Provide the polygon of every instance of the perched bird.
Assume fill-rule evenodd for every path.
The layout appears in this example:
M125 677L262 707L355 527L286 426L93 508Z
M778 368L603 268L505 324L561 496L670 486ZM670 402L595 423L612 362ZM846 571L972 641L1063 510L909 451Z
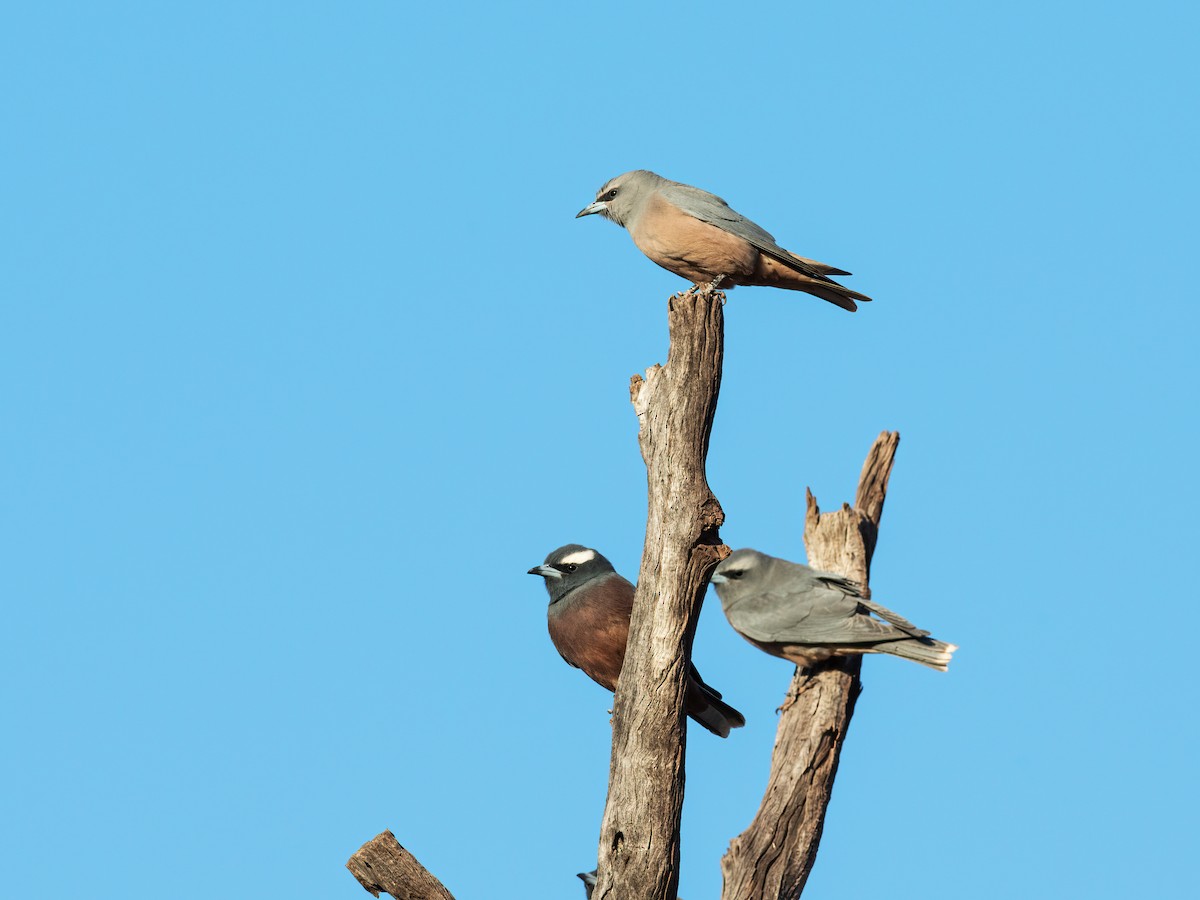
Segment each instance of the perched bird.
M717 566L711 579L733 630L766 652L805 667L835 655L887 653L908 659L944 672L957 646L936 640L900 616L863 595L861 586L839 575L817 571L807 566L772 557L751 549L738 549Z
M585 889L585 893L587 900L591 900L592 895L598 879L598 869L595 869L590 872L582 873L577 873L577 877L583 881Z
M672 181L646 170L634 170L609 180L597 193L595 200L578 213L576 218L597 213L626 228L639 249L656 264L695 283L696 287L729 288L738 285L770 286L807 292L849 311L857 310L856 301L870 301L869 297L849 289L832 280L829 276L851 274L835 267L796 255L780 247L769 232L730 208L723 199L698 188Z
M615 691L624 660L635 589L634 585L617 573L609 561L595 550L578 544L568 544L550 553L543 564L529 570L529 574L543 576L549 594L548 627L553 643L565 661L582 670L596 682L611 691ZM721 700L721 694L703 682L695 666L690 666L685 709L689 716L710 731L726 738L731 729L744 726L745 720L739 712Z

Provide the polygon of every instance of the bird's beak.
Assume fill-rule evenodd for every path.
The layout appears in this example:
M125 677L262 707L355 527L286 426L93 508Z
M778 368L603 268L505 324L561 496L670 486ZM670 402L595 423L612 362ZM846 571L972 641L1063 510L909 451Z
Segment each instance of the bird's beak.
M710 582L715 585L726 583L728 579L722 574L714 572L710 579Z
M549 578L561 579L563 576L561 572L552 566L543 564L530 569L527 574L536 575Z
M574 218L579 218L584 216L601 213L607 210L607 202L603 201L597 200L587 206L578 213Z

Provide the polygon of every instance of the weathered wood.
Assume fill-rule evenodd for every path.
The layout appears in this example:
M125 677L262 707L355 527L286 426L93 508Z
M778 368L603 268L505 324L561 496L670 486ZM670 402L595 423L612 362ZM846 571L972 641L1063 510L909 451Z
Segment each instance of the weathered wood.
M365 889L377 898L383 890L398 900L454 900L450 892L401 845L390 830L386 830L364 844L349 859L346 866Z
M797 669L782 707L766 791L756 816L748 828L732 842L721 863L724 880L722 900L794 900L800 896L814 863L842 747L860 688L861 656L837 658L811 669ZM846 575L866 586L899 433L882 432L871 448L861 473L854 508L846 504L835 512L822 514L811 491L807 492L805 540L810 566Z
M672 297L668 312L670 344L666 366L655 366L631 380L631 397L639 422L639 443L648 471L648 520L625 661L615 698L609 791L600 834L598 882L592 897L604 900L674 900L678 886L680 818L684 791L685 720L683 699L693 636L711 569L729 553L717 534L724 515L706 480L705 463L720 384L723 354L723 293L699 292Z

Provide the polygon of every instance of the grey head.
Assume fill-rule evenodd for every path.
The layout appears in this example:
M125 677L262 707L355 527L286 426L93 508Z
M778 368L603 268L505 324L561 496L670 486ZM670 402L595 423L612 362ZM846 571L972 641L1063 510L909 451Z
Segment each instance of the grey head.
M797 567L795 565L752 549L745 548L734 551L714 569L711 581L725 609L744 598L761 592L778 570Z
M606 558L595 550L579 544L567 544L551 552L542 564L528 570L528 574L543 576L552 605L574 590L591 581L614 572L614 567Z
M628 228L642 212L647 201L656 189L671 182L648 170L634 170L611 179L598 190L594 201L577 214L576 218L594 214L599 214L621 226Z

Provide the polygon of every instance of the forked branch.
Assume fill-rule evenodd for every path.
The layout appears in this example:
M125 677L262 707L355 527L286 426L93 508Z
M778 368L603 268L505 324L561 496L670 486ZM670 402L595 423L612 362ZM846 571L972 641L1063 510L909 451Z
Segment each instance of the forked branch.
M812 669L797 669L782 706L767 788L756 816L748 828L732 842L722 861L724 880L722 900L794 900L800 896L814 863L841 751L860 688L861 657L837 657ZM899 434L883 431L872 445L861 473L854 508L847 504L833 513L821 513L814 495L808 490L804 537L810 566L842 574L866 585Z

